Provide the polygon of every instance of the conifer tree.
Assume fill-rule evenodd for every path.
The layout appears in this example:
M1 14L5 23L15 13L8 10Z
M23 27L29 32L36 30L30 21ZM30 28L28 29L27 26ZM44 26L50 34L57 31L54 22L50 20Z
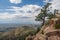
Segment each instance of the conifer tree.
M37 15L35 20L38 21L42 20L43 21L42 26L45 24L45 17L47 16L49 9L48 9L51 4L52 3L47 3L46 6L45 4L43 8L42 6L41 12Z

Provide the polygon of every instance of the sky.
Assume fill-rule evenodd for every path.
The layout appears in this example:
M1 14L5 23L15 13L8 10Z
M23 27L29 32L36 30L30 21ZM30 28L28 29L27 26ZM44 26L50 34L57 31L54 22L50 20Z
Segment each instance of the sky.
M60 0L0 0L0 23L18 23L31 22L35 22L35 16L37 16L40 12L40 10L46 3L51 2L53 4L51 6L53 7L52 10L55 9L60 9L60 5L58 4L60 4Z

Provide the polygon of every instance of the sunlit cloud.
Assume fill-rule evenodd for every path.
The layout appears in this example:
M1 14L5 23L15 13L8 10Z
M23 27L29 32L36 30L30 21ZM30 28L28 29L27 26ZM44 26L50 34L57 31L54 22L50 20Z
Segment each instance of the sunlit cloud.
M22 0L9 0L11 3L18 4L22 2Z

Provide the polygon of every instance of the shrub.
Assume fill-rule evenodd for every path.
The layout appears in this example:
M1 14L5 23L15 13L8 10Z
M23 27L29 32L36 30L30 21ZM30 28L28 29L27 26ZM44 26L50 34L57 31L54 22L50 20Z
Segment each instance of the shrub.
M60 19L56 22L55 27L55 29L60 29Z

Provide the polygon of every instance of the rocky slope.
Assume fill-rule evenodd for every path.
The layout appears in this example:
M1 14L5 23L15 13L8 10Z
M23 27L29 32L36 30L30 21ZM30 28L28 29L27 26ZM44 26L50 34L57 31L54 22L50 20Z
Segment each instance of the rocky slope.
M30 37L33 39L32 40L60 40L60 14L56 14L56 18L54 18L50 19L48 24L46 26L46 23L36 35L34 38L32 38L34 36Z

